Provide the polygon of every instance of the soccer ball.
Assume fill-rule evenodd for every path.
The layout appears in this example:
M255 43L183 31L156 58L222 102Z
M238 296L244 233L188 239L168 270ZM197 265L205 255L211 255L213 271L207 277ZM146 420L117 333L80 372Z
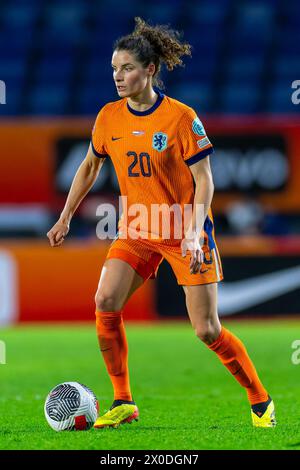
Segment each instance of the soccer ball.
M92 427L96 420L98 415L99 409L98 401L94 393L86 386L77 382L64 382L53 388L48 395L45 402L44 409L46 419L51 428L56 431L73 430L86 430Z

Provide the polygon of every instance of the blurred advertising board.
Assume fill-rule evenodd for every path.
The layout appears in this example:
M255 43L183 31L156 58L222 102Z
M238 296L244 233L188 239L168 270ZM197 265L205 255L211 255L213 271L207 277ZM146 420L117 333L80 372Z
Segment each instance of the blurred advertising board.
M87 241L66 241L64 245L58 248L51 248L45 241L7 241L0 244L0 325L20 322L67 322L94 321L95 306L94 299L100 274L109 246L106 242ZM219 237L219 246L224 272L224 280L219 285L219 316L248 317L283 316L300 314L300 237L255 237L227 238ZM175 276L167 262L163 261L159 268L157 279L149 280L138 289L129 300L124 309L124 317L126 321L152 321L158 319L188 319L182 286L178 286Z
M219 285L218 294L218 312L221 317L242 318L300 315L300 237L276 237L254 236L244 236L242 237L217 237L219 249L223 267L224 279ZM174 317L181 318L185 313L185 298L182 289L178 289L176 280L169 265L164 261L160 268L156 289L157 297L157 310L160 316L166 318ZM172 291L172 295L166 298L165 291Z
M108 244L101 242L96 243L87 241L83 244L79 242L67 241L60 249L50 247L46 242L28 241L1 242L0 251L0 325L4 325L17 322L87 322L95 320L95 303L94 299L101 271L108 248ZM137 290L125 306L124 315L127 320L146 321L156 319L154 288L153 282L149 282Z
M215 183L214 211L219 214L225 205L238 197L246 194L256 198L265 205L283 212L291 212L300 210L299 186L300 176L300 120L284 118L234 118L210 117L205 121L207 132L215 147L215 153L210 157ZM0 126L1 151L0 168L0 203L44 203L55 209L60 209L77 169L87 150L94 119L73 119L68 119L1 121ZM90 193L90 198L94 194L118 194L118 184L112 163L109 159L103 166L98 180Z

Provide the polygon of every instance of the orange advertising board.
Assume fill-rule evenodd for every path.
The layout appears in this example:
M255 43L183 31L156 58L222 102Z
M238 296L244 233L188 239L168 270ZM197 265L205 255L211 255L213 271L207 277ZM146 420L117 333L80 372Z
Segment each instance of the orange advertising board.
M0 248L0 296L0 323L47 321L60 322L94 321L95 313L95 303L94 299L101 271L108 249L107 243L65 241L65 245L58 248L52 248L45 242L27 241L19 242L2 242ZM124 311L124 320L154 320L157 316L155 309L155 294L154 281L150 280L136 291L126 305Z
M221 213L228 203L246 195L254 196L268 208L286 212L300 211L299 187L300 179L300 119L279 117L246 118L238 117L234 118L206 117L205 122L206 130L215 147L215 154L210 157L215 181L215 192L213 206L215 213ZM78 167L78 157L73 157L77 150L84 159L95 117L90 118L5 120L0 121L1 156L0 161L0 203L39 203L46 204L56 209L60 207L70 186L70 176L59 186L57 182L60 165L65 162L69 173L72 178ZM104 164L106 186L100 182L96 189L98 194L109 195L118 193L116 186L109 183L113 178L114 169L109 161Z

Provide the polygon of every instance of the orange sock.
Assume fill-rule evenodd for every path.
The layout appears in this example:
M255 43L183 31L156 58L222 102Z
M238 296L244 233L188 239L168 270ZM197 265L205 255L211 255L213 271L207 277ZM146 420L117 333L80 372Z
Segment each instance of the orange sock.
M128 348L123 320L122 315L122 311L114 312L102 312L96 311L96 328L99 344L114 390L114 400L121 400L132 401L132 397L130 389L128 365Z
M207 346L216 353L221 361L241 385L246 388L249 402L252 405L268 400L268 394L259 379L257 373L253 364L247 353L246 349L241 341L229 331L222 326L221 332L217 340Z

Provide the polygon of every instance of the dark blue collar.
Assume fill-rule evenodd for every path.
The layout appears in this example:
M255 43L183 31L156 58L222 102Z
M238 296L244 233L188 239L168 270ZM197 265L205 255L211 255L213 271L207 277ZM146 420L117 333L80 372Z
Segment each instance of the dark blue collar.
M158 97L156 101L152 107L145 111L138 111L131 108L128 102L127 100L127 107L130 112L135 115L139 116L143 116L148 115L154 112L158 107L161 103L165 95L156 87L153 87L153 89L158 95Z

